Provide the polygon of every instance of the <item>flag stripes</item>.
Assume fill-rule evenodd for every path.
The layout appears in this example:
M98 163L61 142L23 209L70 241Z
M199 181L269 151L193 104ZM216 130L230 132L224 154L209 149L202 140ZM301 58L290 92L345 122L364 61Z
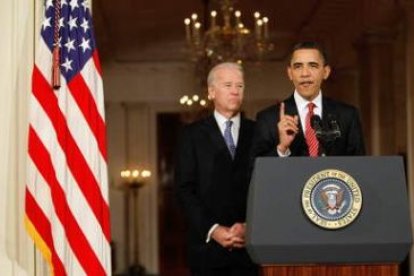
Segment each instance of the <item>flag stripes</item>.
M46 258L49 263L53 263L54 270L53 274L60 275L66 275L63 266L54 249L53 240L51 230L51 226L48 219L39 207L36 202L31 193L26 189L26 212L29 216L27 221L25 222L30 224L30 226L26 226L30 229L29 233L30 232L34 240L36 240L38 247L40 247L43 254ZM31 221L35 221L36 219L38 227L34 227L31 223Z
M69 243L65 236L65 231L53 207L52 196L50 188L30 158L29 161L29 179L34 181L29 181L29 183L36 183L36 186L29 184L27 189L30 194L36 194L36 207L44 214L48 214L51 226L53 223L53 233L50 234L53 239L53 243L47 242L49 246L47 249L49 252L49 248L54 252L55 252L60 261L70 262L70 269L67 274L70 275L85 275L85 273L74 254L70 246L64 246ZM42 227L46 222L42 220L36 220L35 222L38 227ZM48 237L44 240L49 241ZM72 200L68 199L69 203ZM41 246L41 251L44 251ZM60 273L56 275L61 275Z
M29 146L29 154L35 165L43 177L50 187L52 197L51 198L58 218L63 224L66 236L72 249L83 267L87 275L105 275L104 270L98 259L80 228L75 218L70 210L65 194L56 178L56 176L52 162L49 153L33 129L34 128L29 128L29 139L31 142L31 146Z
M105 124L103 119L101 118L94 101L91 96L88 88L86 84L81 75L76 75L72 80L68 87L77 104L86 120L96 139L98 141L99 149L103 157L106 159L106 152L105 129Z
M97 91L98 90L103 90L101 74L99 72L99 61L94 59L90 59L86 64L85 62L84 68L81 73L83 80L84 80L87 87L98 87ZM95 101L97 109L102 120L104 121L105 119L103 100L103 95L100 93L96 93L96 91L90 91L90 94L94 101ZM92 55L95 57L96 54Z
M105 218L109 218L109 209L105 199L102 195L100 188L81 151L72 136L64 116L59 106L53 90L36 67L36 65L33 72L33 80L37 83L33 90L33 95L35 96L50 120L56 132L57 138L61 147L66 149L66 158L67 164L89 204L100 223L106 237L109 242L109 221Z
M66 166L64 153L58 143L56 135L49 135L53 129L52 123L46 119L41 120L43 121L33 120L31 124L32 129L38 129L42 127L45 130L50 130L40 132L39 140L49 142L45 145L47 152L51 152L55 153L51 156L53 164L62 164L61 168L56 173L56 177L59 183L64 183L65 181L67 185L62 186L66 195L68 203L72 212L76 218L79 225L86 237L90 240L96 237L103 241L102 243L92 244L94 251L99 252L104 248L104 252L110 252L109 244L106 239L100 231L101 227L100 224L90 209L87 201L75 181L71 172ZM39 118L47 118L47 116L36 99L32 95L32 112L40 115ZM44 191L49 187L40 187L41 182L38 179L37 183L39 190ZM42 194L38 194L38 199L43 198Z

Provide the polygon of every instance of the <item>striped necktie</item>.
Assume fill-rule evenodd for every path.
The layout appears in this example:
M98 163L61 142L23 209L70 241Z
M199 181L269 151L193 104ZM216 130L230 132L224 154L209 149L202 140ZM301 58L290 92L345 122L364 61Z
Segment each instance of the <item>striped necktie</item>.
M317 157L318 155L319 143L316 136L315 130L312 128L311 123L311 119L314 114L313 109L315 108L315 104L314 103L310 103L306 106L308 106L308 112L306 116L305 129L305 137L309 152L309 156L313 157Z
M231 131L231 129L233 122L230 120L226 121L225 123L224 138L231 155L234 160L236 149L236 148Z

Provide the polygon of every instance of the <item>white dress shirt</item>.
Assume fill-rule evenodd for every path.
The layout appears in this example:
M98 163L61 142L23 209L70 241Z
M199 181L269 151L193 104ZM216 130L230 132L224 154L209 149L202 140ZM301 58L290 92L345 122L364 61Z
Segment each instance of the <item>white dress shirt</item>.
M217 122L221 132L224 137L224 133L226 126L226 121L231 120L233 123L231 127L231 131L233 139L236 147L237 145L239 135L240 123L241 117L239 112L236 116L235 116L231 118L230 119L225 117L221 114L215 110L214 112L214 116Z
M308 104L312 102L315 106L313 110L314 115L318 115L322 120L322 93L320 90L316 98L311 101L309 101L304 98L295 90L294 94L294 98L295 102L299 115L301 126L303 133L305 133L306 123L306 118L308 111ZM290 149L287 149L287 151L283 153L277 148L278 155L281 157L287 157L291 155L291 153Z
M305 133L306 121L306 116L308 112L308 104L312 102L315 106L313 110L313 114L320 116L321 120L322 118L322 92L320 91L316 98L311 101L309 101L305 99L295 90L294 94L294 98L298 111L302 128L303 132L304 133Z

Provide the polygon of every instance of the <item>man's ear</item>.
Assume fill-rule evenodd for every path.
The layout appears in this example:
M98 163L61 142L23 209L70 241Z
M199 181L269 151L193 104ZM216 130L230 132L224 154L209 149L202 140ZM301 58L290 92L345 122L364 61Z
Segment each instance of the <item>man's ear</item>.
M215 97L215 92L213 87L211 86L209 87L208 88L208 98L209 100L213 100Z
M325 65L324 68L324 72L325 70L324 75L324 80L326 80L329 76L331 72L331 67L329 65Z
M292 73L292 69L290 65L288 65L286 69L287 70L287 74L290 80L292 81L293 80Z

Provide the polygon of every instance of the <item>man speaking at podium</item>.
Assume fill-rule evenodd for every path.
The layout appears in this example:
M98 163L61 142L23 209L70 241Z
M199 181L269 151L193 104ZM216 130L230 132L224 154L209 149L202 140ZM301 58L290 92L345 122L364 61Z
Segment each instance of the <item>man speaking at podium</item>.
M295 88L293 95L286 99L278 105L271 106L258 113L252 151L254 157L263 156L278 156L282 157L293 156L341 156L364 155L365 151L359 116L355 107L324 97L321 90L322 82L328 78L331 70L325 53L321 46L314 42L302 42L295 45L291 53L289 64L287 68L287 73Z

